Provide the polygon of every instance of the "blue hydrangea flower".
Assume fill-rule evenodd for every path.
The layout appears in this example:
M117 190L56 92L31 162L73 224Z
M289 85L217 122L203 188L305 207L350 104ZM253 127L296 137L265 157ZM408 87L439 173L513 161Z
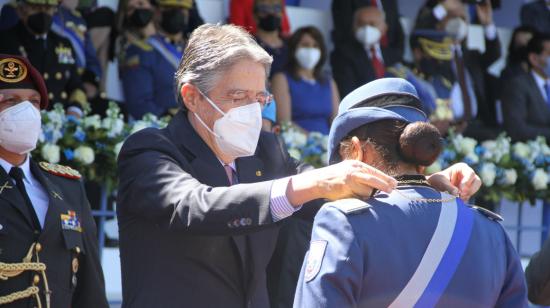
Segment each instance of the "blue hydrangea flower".
M63 150L63 153L66 159L70 161L74 159L74 151L71 149L68 148Z

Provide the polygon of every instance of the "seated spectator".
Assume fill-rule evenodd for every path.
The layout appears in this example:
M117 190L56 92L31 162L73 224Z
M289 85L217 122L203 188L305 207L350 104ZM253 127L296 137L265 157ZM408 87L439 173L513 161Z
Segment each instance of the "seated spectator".
M57 34L51 30L53 17L58 4L57 0L44 1L40 0L26 0L17 3L17 9L20 19L15 26L0 32L0 53L16 55L21 55L27 58L31 63L44 77L48 91L48 98L52 103L49 108L56 103L62 103L66 107L68 112L76 116L81 116L88 103L83 87L76 62L76 54L69 40Z
M264 131L276 133L278 134L280 132L280 128L276 120L276 103L272 101L272 102L262 109L262 130Z
M120 72L128 113L137 120L147 113L151 113L159 116L175 111L178 106L174 93L173 77L183 54L184 38L183 34L192 4L191 0L159 0L155 16L157 17L155 21L156 27L151 24L154 10L150 5L140 8L133 6L141 0L130 0L128 4L127 17L128 23L134 23L139 33L144 33L149 26L154 27L150 34L132 42L126 46L121 63ZM159 29L155 33L154 29Z
M529 69L527 61L526 48L529 41L533 36L536 31L532 27L528 26L521 26L514 29L509 45L508 49L508 53L506 62L506 66L501 73L501 80L505 80L511 78L520 74L528 71Z
M521 24L533 27L537 31L543 33L550 33L550 0L536 0L529 3L523 4L520 15L521 17Z
M527 56L529 67L529 72L521 74L506 81L502 87L503 94L502 99L504 123L506 130L513 140L523 141L536 138L538 136L543 136L550 141L550 34L536 34L529 42L527 46Z
M235 25L241 26L254 35L256 34L258 26L257 21L254 16L254 12L255 0L231 0L230 3L229 22ZM285 0L267 0L261 2L266 3L280 4L282 13L281 18L281 26L280 33L285 37L290 35L290 27L288 19L285 8Z
M0 30L4 30L10 28L14 26L19 22L19 18L17 12L17 1L13 0L8 2L1 6L0 7Z
M289 57L287 66L285 71L274 75L272 82L272 90L277 106L277 120L282 123L290 121L307 131L313 131L328 134L331 121L337 111L340 98L336 85L332 78L323 72L327 52L322 35L316 27L309 26L297 30L289 40Z
M354 38L336 45L331 57L331 63L335 80L338 86L339 92L344 96L353 90L362 85L377 78L382 78L385 74L385 65L391 65L386 60L387 53L388 49L380 45L380 41L381 37L386 34L388 28L384 18L384 13L377 8L370 6L363 6L355 11L353 18L353 28Z
M273 60L270 72L270 77L283 70L283 67L287 60L288 54L288 48L286 43L281 36L282 0L277 1L265 0L256 0L254 6L254 15L257 25L257 31L255 36L257 41L273 58Z
M353 16L356 10L361 7L370 5L375 7L384 13L385 19L387 26L387 32L381 36L381 46L386 49L385 64L389 66L395 63L402 61L404 49L404 35L402 26L399 19L400 15L397 0L339 0L337 1L332 1L332 13L334 28L333 26L332 38L335 46L355 38L353 28Z

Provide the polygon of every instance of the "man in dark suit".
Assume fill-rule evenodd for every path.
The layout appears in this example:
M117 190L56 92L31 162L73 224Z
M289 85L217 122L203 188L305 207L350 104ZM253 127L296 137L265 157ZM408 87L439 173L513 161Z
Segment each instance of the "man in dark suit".
M39 109L45 109L48 104L46 87L40 74L25 58L0 54L0 306L13 307L90 307L108 307L105 293L103 276L98 256L96 229L88 201L77 171L63 166L43 162L39 163L32 160L29 152L35 148L40 133L41 123Z
M376 7L372 6L364 6L359 8L354 12L353 19L353 37L336 45L334 50L331 55L331 62L334 78L338 86L339 92L343 97L356 88L366 83L375 79L384 77L385 73L385 67L400 61L400 57L395 57L390 51L390 47L384 47L381 43L381 39L387 32L388 26L385 21L384 13Z
M203 25L192 33L176 76L178 94L185 108L177 114L166 129L145 129L128 138L119 155L119 188L117 214L119 223L123 297L123 307L269 307L266 283L266 269L274 250L278 231L276 223L291 215L306 202L321 198L338 199L353 195L369 196L373 187L391 191L395 183L392 178L365 164L348 161L336 165L293 175L300 171L299 164L292 160L270 133L261 133L261 108L271 100L265 91L271 58L247 32L233 25ZM439 177L442 190L458 190L448 179L461 179L464 191L476 191L480 182L470 168L459 167Z
M521 24L533 27L539 32L546 33L550 33L550 0L537 0L532 2L523 4L520 15L521 19Z
M529 65L529 72L521 74L505 81L502 87L503 94L502 97L504 124L509 135L515 140L527 140L532 139L538 136L543 136L550 140L550 34L536 34L529 42L527 46L527 58Z

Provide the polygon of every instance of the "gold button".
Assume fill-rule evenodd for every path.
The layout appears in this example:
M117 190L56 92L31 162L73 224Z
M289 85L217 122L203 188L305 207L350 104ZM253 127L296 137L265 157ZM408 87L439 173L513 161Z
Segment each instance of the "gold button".
M75 251L78 255L81 251L80 247L76 246L75 249Z
M35 248L35 249L37 253L41 251L42 249L41 245L40 243L36 243Z
M62 78L62 73L61 72L57 72L55 75L55 77L58 81L59 80Z
M62 91L60 95L62 99L66 99L67 97L67 93L64 91Z
M40 282L40 278L39 275L35 275L33 279L33 284L36 285Z
M54 97L54 96L52 92L51 92L49 94L48 92L48 97L51 101Z
M46 71L43 75L43 77L46 81L49 77L49 75Z

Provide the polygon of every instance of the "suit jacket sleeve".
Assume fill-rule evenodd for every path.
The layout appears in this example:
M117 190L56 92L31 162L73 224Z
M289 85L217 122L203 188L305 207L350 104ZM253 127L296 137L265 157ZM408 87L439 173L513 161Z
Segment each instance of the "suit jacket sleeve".
M121 225L134 216L155 222L160 228L175 229L205 235L221 235L240 234L273 223L270 208L270 197L272 181L236 185L229 187L213 187L201 183L190 174L191 167L188 162L176 161L174 154L152 149L133 155L129 153L128 144L146 136L135 134L125 144L119 156L119 174L118 215ZM251 224L236 226L231 223L243 220L250 220Z
M497 307L527 307L527 292L524 274L520 259L515 249L509 239L506 235L504 230L502 228L502 232L505 239L505 251L507 262L506 274L504 284L499 297L494 306Z
M508 133L512 139L519 140L524 140L533 139L540 135L550 139L550 130L546 127L535 126L529 123L528 114L528 110L529 100L527 92L529 89L528 85L525 80L520 79L529 77L526 75L522 75L517 78L510 79L504 83L503 88L502 105L503 109L504 125Z
M80 185L81 201L81 218L84 232L83 233L84 257L80 258L81 262L77 274L77 286L73 297L72 306L75 307L92 308L98 307L109 307L106 297L104 279L102 270L98 254L98 249L96 227L91 211L90 205L87 198L82 184Z
M344 97L356 88L355 85L355 73L353 69L353 64L349 58L342 52L337 49L331 54L331 61L333 73L333 77L338 87L339 92L342 98Z
M362 275L364 271L363 252L354 234L353 228L344 213L332 206L325 205L316 216L311 238L311 245L317 241L326 242L326 247L324 253L311 256L312 248L306 255L299 279L294 303L294 307L357 307L362 281ZM308 257L315 261L308 266ZM316 262L320 262L320 267L317 272Z
M540 251L532 257L527 267L525 272L528 289L528 297L531 302L540 305L550 305L550 237L544 243Z
M484 72L496 61L500 58L501 54L501 50L500 41L497 33L497 35L493 40L489 40L485 37L485 52L482 54L481 59L481 64Z

